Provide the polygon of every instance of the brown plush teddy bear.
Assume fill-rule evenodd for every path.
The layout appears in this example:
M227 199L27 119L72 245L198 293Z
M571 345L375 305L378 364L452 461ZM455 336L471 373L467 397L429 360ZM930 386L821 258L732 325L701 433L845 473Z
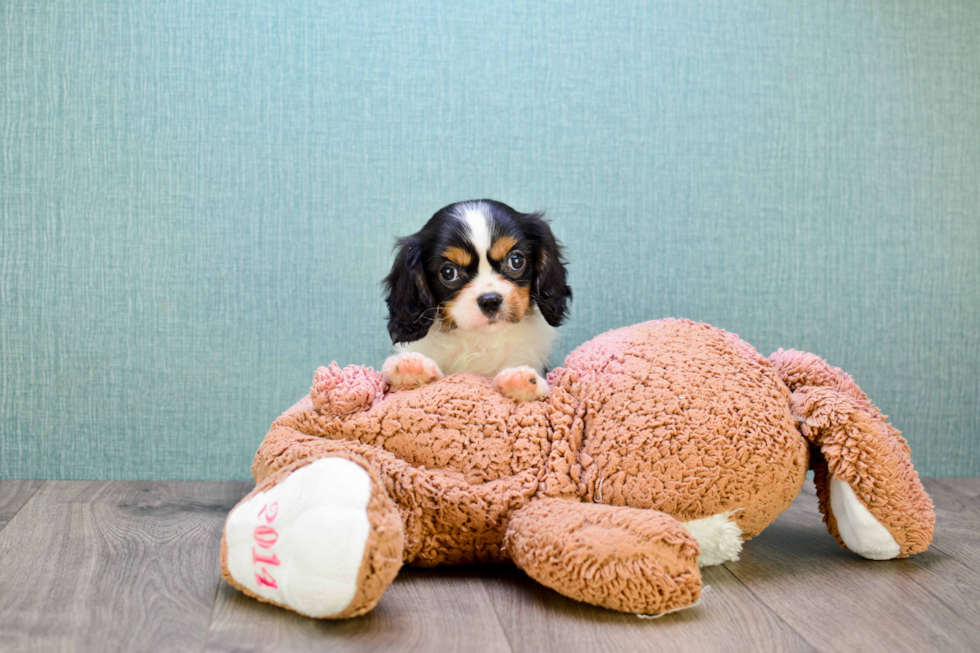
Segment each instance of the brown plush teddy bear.
M842 545L870 559L890 559L924 551L930 543L934 521L932 505L912 467L906 442L847 375L811 354L779 350L767 360L733 334L701 324L671 318L611 331L583 344L547 377L553 392L541 401L516 404L494 391L489 377L465 372L413 390L388 392L381 375L367 367L319 368L310 394L277 419L259 448L252 469L258 486L229 513L222 542L222 572L227 581L250 596L317 618L348 618L372 610L403 564L426 565L511 561L533 578L571 598L621 611L655 615L692 605L701 594L700 566L736 560L743 541L756 535L788 507L801 488L807 469L814 469L820 507L830 532Z

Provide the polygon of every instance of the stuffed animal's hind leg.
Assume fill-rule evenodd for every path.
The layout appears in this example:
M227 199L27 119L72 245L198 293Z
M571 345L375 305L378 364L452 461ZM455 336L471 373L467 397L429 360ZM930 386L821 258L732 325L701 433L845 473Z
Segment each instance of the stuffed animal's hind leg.
M800 432L811 442L811 466L814 470L820 509L830 532L840 544L867 558L883 560L923 552L930 544L935 520L932 504L911 464L910 449L905 441L847 374L811 354L779 350L769 358L791 390L791 411L799 423Z
M376 471L386 493L396 505L404 523L404 563L419 566L501 561L505 559L501 552L506 514L525 505L537 491L537 472L529 470L508 478L481 484L470 484L460 473L417 467L378 446L352 441L306 435L289 426L279 424L273 426L257 452L253 468L257 481L298 459L309 459L332 455L355 456Z
M657 511L555 499L540 499L511 514L505 538L507 553L520 568L537 581L571 598L619 611L647 614L661 614L692 605L700 597L701 579L698 564L698 545L693 535L671 516Z
M379 475L362 457L338 452L334 455L297 460L265 478L228 514L221 543L222 574L229 583L250 596L316 618L345 618L360 615L373 608L402 565L404 542L402 519L395 505L387 495Z
M229 513L222 542L222 571L227 581L251 596L318 618L345 618L360 615L373 608L404 562L421 566L503 560L502 543L507 512L525 505L538 487L532 473L502 482L472 486L459 476L412 466L381 448L357 442L306 436L285 425L272 428L256 457L257 487Z

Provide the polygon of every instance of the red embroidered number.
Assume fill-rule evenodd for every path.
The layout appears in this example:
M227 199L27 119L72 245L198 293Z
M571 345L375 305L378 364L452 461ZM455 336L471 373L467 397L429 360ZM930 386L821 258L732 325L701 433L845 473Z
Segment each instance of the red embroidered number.
M267 523L270 523L276 518L278 510L278 505L276 501L274 503L263 506L262 511L261 509L258 516L263 516L263 512Z
M272 588L277 590L277 583L275 579L270 575L267 569L263 568L262 567L261 572L256 572L256 578L259 585L264 585Z
M269 548L274 545L278 538L278 534L271 526L265 525L259 525L254 532L254 537L257 543L263 548Z
M261 524L254 529L254 538L259 547L269 550L278 541L278 532L269 525L274 521L278 513L278 503L263 505L257 516L265 518L266 524ZM258 586L265 586L275 589L279 588L277 582L266 567L260 567L255 573ZM280 561L274 551L268 551L272 556L260 553L253 547L253 565L263 564L273 566L280 566Z

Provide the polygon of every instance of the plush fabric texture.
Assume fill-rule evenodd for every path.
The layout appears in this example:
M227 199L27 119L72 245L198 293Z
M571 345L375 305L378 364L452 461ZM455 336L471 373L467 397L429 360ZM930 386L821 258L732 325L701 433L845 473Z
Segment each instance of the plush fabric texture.
M888 530L900 546L902 557L924 551L930 545L935 520L932 501L925 492L912 465L909 445L846 373L829 365L813 354L780 348L769 359L792 391L791 408L802 434L815 445L812 465L819 501L819 508L831 534L844 546L830 505L829 482L832 478L848 483L862 502Z
M253 473L260 488L280 481L298 466L325 456L344 456L370 469L379 497L392 500L402 525L401 561L417 565L512 561L537 580L569 597L617 610L656 614L690 605L699 597L698 543L682 523L728 512L746 540L756 535L794 500L811 465L815 469L829 531L838 535L827 497L827 474L848 483L867 509L897 539L903 557L927 548L935 517L913 467L904 441L847 375L811 355L779 350L769 361L732 333L690 321L666 319L610 331L578 347L548 376L553 392L542 401L516 404L497 393L486 376L464 372L416 389L389 393L379 374L369 368L329 366L317 370L310 394L276 420L254 458ZM377 601L396 568L380 564L386 573L365 572L365 589L340 617L362 613Z
M675 518L655 510L623 509L555 499L545 499L534 502L512 514L505 539L507 552L518 566L539 582L567 596L617 610L645 614L659 614L677 606L690 605L700 597L701 578L697 560L699 550L697 541Z
M360 465L367 471L371 479L372 493L366 509L371 528L358 574L358 588L353 598L345 609L331 616L331 618L345 618L358 616L371 610L375 605L402 565L402 550L404 541L401 518L392 501L383 490L377 471L357 456L346 452L337 452L336 457L347 459ZM246 503L259 492L264 492L288 478L291 473L314 462L316 457L299 460L267 478L241 500L236 508ZM221 563L223 576L225 580L248 595L261 601L278 605L282 604L259 595L245 587L229 573L228 560L227 527L221 542Z

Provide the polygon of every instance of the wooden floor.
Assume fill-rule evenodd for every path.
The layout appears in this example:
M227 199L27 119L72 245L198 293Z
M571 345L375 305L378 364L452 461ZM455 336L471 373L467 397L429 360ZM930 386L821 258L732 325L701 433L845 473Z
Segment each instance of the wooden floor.
M217 546L226 512L251 488L247 483L193 482L74 482L0 481L0 651L427 651L749 651L980 651L980 478L950 478L925 481L937 507L938 522L933 546L927 553L902 561L868 562L838 548L822 525L809 484L790 510L744 548L741 561L705 570L705 583L710 586L699 606L652 621L572 602L539 585L507 565L424 570L405 569L370 615L345 622L320 622L250 600L220 581Z

